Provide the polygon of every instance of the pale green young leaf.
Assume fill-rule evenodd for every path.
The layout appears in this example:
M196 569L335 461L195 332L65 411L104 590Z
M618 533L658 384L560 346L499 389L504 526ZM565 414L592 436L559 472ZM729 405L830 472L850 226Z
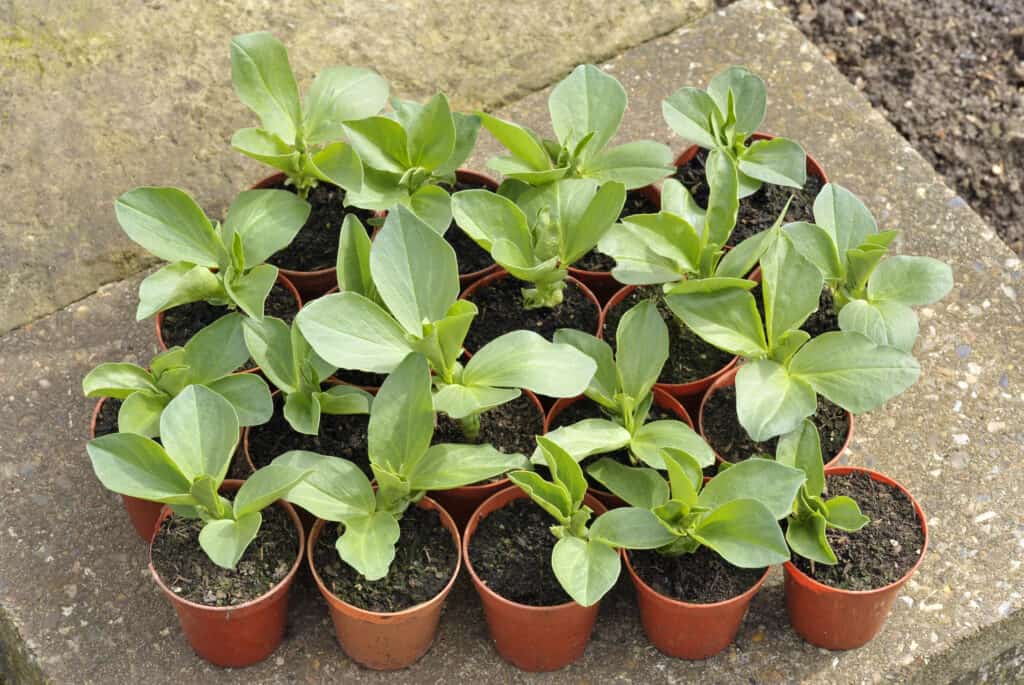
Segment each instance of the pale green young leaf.
M444 318L434 324L434 331L442 362L442 368L447 369L452 368L462 353L463 344L469 328L478 312L476 305L469 301L460 299L453 303L449 308Z
M343 521L355 516L368 516L375 511L374 493L370 481L356 465L347 460L306 451L288 451L278 457L271 463L301 472L309 473L284 496L288 501L327 521Z
M693 227L698 236L703 232L706 218L706 211L698 205L687 188L675 178L666 178L662 185L661 192L661 211L674 214L683 219Z
M396 474L405 474L422 458L429 446L434 430L434 418L430 376L426 360L421 354L409 354L383 383L375 400L368 427L368 450L371 462L381 464Z
M761 442L794 430L804 418L810 416L816 411L817 403L815 391L809 382L781 364L770 360L753 360L741 366L736 376L736 408L740 423L754 441Z
M435 185L425 184L410 196L408 205L414 215L420 219L440 235L444 236L452 221L451 198L445 190Z
M258 189L245 191L237 195L230 205L225 222L226 229L241 236L246 265L253 266L260 264L290 244L309 216L310 204L293 193L283 190Z
M249 546L257 535L262 523L262 514L254 512L235 520L229 519L222 519L211 521L204 525L199 535L199 544L211 561L223 568L234 570Z
M756 500L764 505L776 519L781 519L791 513L793 503L798 491L807 478L802 470L772 460L759 458L750 458L733 465L721 472L709 481L700 492L698 503L712 510L730 501L742 499Z
M249 316L258 320L263 318L266 300L277 279L278 271L276 267L268 264L261 264L245 273L240 274L229 268L224 281L224 286L228 294L238 307Z
M908 306L926 305L937 301L945 296L952 289L953 283L952 271L948 264L929 257L898 255L882 260L872 273L867 284L867 294L870 301L877 302L892 302Z
M397 121L383 116L375 116L360 120L345 122L344 127L349 142L355 149L364 165L380 171L401 175L412 165L409 158L406 132ZM364 168L364 183L372 179Z
M233 511L236 519L240 519L252 513L259 512L280 499L284 499L293 487L307 476L312 470L299 470L282 463L273 463L257 470L248 477L236 494L233 504Z
M551 343L533 331L517 330L503 335L493 340L477 351L465 366L462 378L464 384L470 386L482 386L524 388L549 397L571 397L582 393L587 387L596 369L596 363L589 356L567 344Z
M759 77L743 67L732 66L715 75L708 84L707 92L714 101L721 112L727 112L730 90L735 111L735 130L738 138L742 138L758 129L766 113L766 90L764 82Z
M621 318L616 331L617 348L615 361L622 392L638 401L650 393L661 372L663 366L669 355L669 337L668 328L658 311L656 303L651 300L644 300L629 309Z
M542 186L566 178L571 167L566 166L540 171L533 171L526 165L516 158L509 156L497 156L488 159L488 168L503 176L506 180L510 179L522 182L530 186Z
M764 182L787 187L802 188L806 181L806 155L802 147L796 142L783 138L775 138L768 140L757 140L741 156L739 162L739 171L748 176Z
M567 183L570 187L566 193L559 192L560 197L572 196L568 203L560 207L558 220L560 235L560 243L559 256L562 263L571 265L594 248L619 217L625 202L626 193L624 184L612 181L603 183L590 200L582 214L577 214L576 197L585 196L589 193L580 186L578 190L573 188L580 179L570 179L553 183L551 187L558 188Z
M830 281L842 280L845 276L845 266L841 261L833 238L827 230L815 224L804 222L797 222L784 225L783 229L790 238L793 246L803 257L819 269L825 280Z
M765 327L768 337L768 344L770 351L786 332L799 328L810 315L817 310L823 283L822 274L816 266L800 255L787 235L782 235L769 246L761 259L762 279L762 297L765 313Z
M704 229L703 243L721 246L726 244L736 225L739 204L737 168L729 156L718 150L713 150L708 156L705 168L705 173L709 187L709 196Z
M193 199L182 190L171 187L138 187L119 196L115 204L117 220L128 237L155 256L170 262L184 261L196 265L211 267L219 266L225 254L225 249L209 220Z
M481 112L479 115L483 126L503 145L511 152L515 159L520 160L526 165L527 169L535 171L546 171L552 168L551 160L537 136L530 130L517 124ZM489 167L493 168L493 162L498 158L492 158L488 163Z
M447 97L439 92L424 104L406 126L407 140L407 156L411 166L418 166L431 170L435 170L447 161L454 151L456 133Z
M761 568L789 560L789 550L782 532L773 514L760 502L748 499L735 499L715 509L702 519L693 531L693 537L716 552L732 565L744 568Z
M205 384L209 388L227 400L235 411L240 426L250 426L261 425L269 421L273 413L273 403L270 391L266 383L257 373L240 373L228 375Z
M613 351L606 341L601 340L590 334L574 329L560 329L555 332L553 339L556 344L570 345L589 357L596 363L596 370L584 392L586 396L606 407L615 407L615 396L618 391L618 380Z
M723 255L715 271L715 276L723 278L744 278L753 270L766 250L777 237L772 231L762 231L744 240Z
M336 547L340 557L369 581L379 580L387 575L395 555L395 545L400 537L399 523L392 514L385 512L376 512L367 516L351 517L344 522L345 530L337 540Z
M354 369L377 373L390 373L412 349L404 331L386 311L368 299L356 293L344 292L318 298L302 308L296 317L295 323L318 355L337 368Z
M671 150L666 146L652 141L634 141L601 151L587 161L580 171L584 176L595 179L601 183L614 182L622 183L627 190L643 187L664 178L673 171Z
M186 388L166 406L161 417L160 434L163 445L167 452L189 480L206 475L219 482L225 477L239 438L239 424L234 410L228 401L212 390L200 385L193 385Z
M291 177L298 176L301 172L300 168L302 156L291 144L287 143L278 136L271 132L260 128L244 128L235 132L231 139L231 148L249 157L281 171Z
M154 393L159 392L152 375L144 369L136 365L128 363L103 363L94 368L83 378L82 385L83 393L88 397L108 397L123 400L135 392L146 390Z
M167 503L192 503L190 494L191 480L175 463L160 445L149 439L136 434L122 432L103 436L87 442L86 448L96 475L105 488L117 493L151 501Z
M446 161L433 172L438 176L445 176L454 174L458 168L462 166L472 152L476 142L481 123L480 116L452 111L451 115L455 128L455 145L452 153Z
M259 116L263 128L277 135L287 143L293 144L301 125L301 107L297 87L284 45L270 33L259 32L234 36L230 44L232 79L235 91L241 101Z
M643 285L678 281L698 271L700 262L700 239L695 229L685 220L671 213L662 212L657 214L633 215L614 225L607 231L598 243L598 250L616 259L616 265L613 270L616 280L626 284Z
M546 437L538 436L536 440L554 480L564 486L569 494L572 510L579 508L583 501L587 488L586 479L580 466L570 454L556 443Z
M559 483L545 481L542 477L532 471L523 470L510 472L508 476L511 482L522 490L539 506L561 523L567 523L573 512L570 494L565 486Z
M283 415L295 432L315 436L319 433L321 410L317 393L311 393L300 391L285 396Z
M596 541L586 541L576 537L566 536L557 541L552 552L552 568L560 584L573 600L583 606L590 606L598 602L614 585L619 576L621 561L619 553L609 545Z
M877 225L874 218L863 202L847 189L836 184L830 183L824 186L815 199L813 209L815 223L825 229L834 239L840 261L845 262L847 251L860 245L869 236L877 232Z
M813 422L809 419L804 419L797 428L781 436L778 441L776 449L776 461L782 464L800 469L806 476L805 490L809 496L818 497L824 489L824 471L819 432Z
M358 188L347 188L344 200L346 205L374 211L382 211L389 210L397 204L408 202L408 189L401 185L402 173L383 171L374 168L368 165L363 165L363 172L362 185Z
M159 435L160 429L160 418L171 397L162 393L157 394L143 389L134 393L124 400L118 411L118 430L122 432L131 433L147 437L155 437Z
M198 513L205 519L230 518L231 507L218 493L220 483L209 476L204 475L194 479L191 485L190 493L197 504Z
M184 346L183 365L189 367L194 378L201 382L219 378L240 368L250 358L243 332L243 317L240 313L232 312L222 316L193 335Z
M344 138L343 122L361 120L378 114L387 102L389 86L386 80L372 70L348 66L335 66L319 72L311 85L305 101L304 128L307 144L320 144Z
M919 331L919 324L917 315L910 307L896 302L888 301L874 302L856 299L846 304L840 311L838 319L841 330L863 334L878 345L894 347L909 353L915 344Z
M360 388L341 384L332 386L326 391L314 394L320 405L322 413L336 415L369 414L372 406L373 396Z
M661 450L665 448L677 448L688 453L702 466L709 466L715 463L714 452L694 430L681 421L665 419L646 423L636 431L630 444L630 450L636 457L651 467L658 469L664 468Z
M661 451L661 456L664 462L669 477L670 493L673 500L683 503L689 508L693 507L697 502L697 494L703 485L703 471L700 463L686 451L667 447Z
M661 103L664 118L672 130L681 137L707 149L716 147L718 143L715 137L712 120L716 121L719 126L723 123L720 110L710 95L696 88L685 87L678 90Z
M846 496L835 496L824 501L827 512L828 525L849 532L855 532L864 527L870 520L867 516L863 515L857 502Z
M557 444L578 462L590 456L614 451L625 447L630 444L630 433L619 424L608 419L584 419L575 423L554 429L545 434L545 438ZM546 464L541 450L537 447L530 460L536 464Z
M352 145L344 142L337 142L326 146L317 152L310 158L306 158L306 170L308 174L351 192L357 192L362 189L364 173L362 162Z
M224 297L225 293L218 277L205 266L195 266L187 262L174 262L163 267L146 277L139 286L139 302L136 313L136 320L142 321L156 313L178 305Z
M532 235L525 216L520 208L509 199L486 190L474 189L457 192L452 197L451 207L456 224L484 250L491 251L494 242L499 239L505 239L518 246L521 251L532 254Z
M657 549L673 542L677 536L669 532L659 521L658 517L647 507L630 506L612 509L598 517L590 527L590 540L596 542L602 542L612 547L630 549Z
M519 397L522 392L518 389L498 388L483 386L469 386L458 384L448 384L442 386L434 393L433 400L435 410L446 414L453 419L461 419L471 415L478 414L507 403Z
M799 518L792 518L787 523L786 540L793 552L800 556L818 563L832 565L836 563L837 559L827 540L826 533L826 519L821 513L813 512L807 516Z
M354 292L373 301L377 296L370 270L370 257L371 243L370 236L356 214L347 212L342 224L336 263L336 270L339 289L343 292Z
M644 467L630 467L608 458L603 458L587 467L587 474L629 505L646 509L653 509L669 500L669 490L663 476L653 469Z
M518 453L506 454L496 449L489 444L437 444L431 446L423 457L407 476L412 491L429 490L444 490L473 484L497 477L513 470L526 468L528 464L526 457Z
M752 358L764 356L768 350L763 327L753 296L747 291L737 288L728 288L711 292L671 293L664 298L670 309L695 333L707 342L730 353Z
M252 358L272 383L286 394L297 392L300 381L293 362L290 327L280 319L273 317L264 317L261 322L247 317L243 323L243 333L247 349Z
M573 150L589 134L593 134L580 156L585 163L605 146L618 130L627 104L626 92L618 81L595 66L590 64L577 66L571 74L554 87L548 99L548 104L552 125L556 135L563 146Z

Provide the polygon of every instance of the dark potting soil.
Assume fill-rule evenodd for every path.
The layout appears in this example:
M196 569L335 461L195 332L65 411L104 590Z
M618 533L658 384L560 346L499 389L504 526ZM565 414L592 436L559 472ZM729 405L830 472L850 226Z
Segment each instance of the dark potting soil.
M494 262L490 254L469 237L457 224L453 218L444 237L455 251L457 258L459 275L472 273L492 266ZM476 189L483 189L492 190L491 186L481 183L457 181L454 187L446 186L446 190L452 193L465 190Z
M166 585L179 596L193 602L210 606L233 606L256 599L268 592L289 573L298 553L298 544L296 528L290 516L279 506L273 505L262 511L263 520L259 533L239 561L235 570L223 569L212 562L202 550L198 540L203 522L172 515L165 520L153 542L152 559L157 572Z
M800 328L810 334L812 338L826 332L840 330L838 319L838 313L835 308L834 298L829 288L823 287L819 297L818 308L811 314ZM765 319L764 304L760 283L750 290L762 321Z
M703 416L703 429L708 443L724 459L731 462L737 462L759 455L767 454L774 457L777 441L777 437L761 443L753 441L739 423L736 408L736 395L735 386L721 387L707 398ZM819 395L817 410L811 419L817 427L820 435L823 458L826 463L837 455L847 439L849 428L849 418L845 410Z
M555 606L571 601L555 576L551 566L551 552L557 540L549 529L556 521L530 499L519 499L490 514L480 522L470 542L469 558L477 575L484 584L504 598L517 603L532 606Z
M669 356L658 379L660 383L682 384L699 380L715 373L732 361L733 356L714 347L697 336L674 315L662 297L660 286L638 286L615 307L609 310L605 319L603 338L615 349L615 335L619 322L628 310L644 299L654 298L657 302L658 310L669 329Z
M764 183L758 191L740 201L736 226L727 245L734 246L747 238L771 227L792 195L793 199L787 212L784 223L800 221L813 221L813 202L824 185L816 176L809 173L802 190ZM690 162L678 168L674 176L688 188L700 207L707 207L708 189L704 167L708 151L701 149Z
M227 306L217 306L204 302L195 302L170 308L164 312L161 327L161 333L166 347L183 346L200 330L231 311ZM290 324L298 311L298 305L292 293L282 285L275 283L268 296L264 310L265 315L279 318ZM242 368L254 368L255 364L251 360Z
M326 455L344 458L359 466L369 478L373 478L369 463L367 430L369 419L368 415L338 415L322 414L318 436L295 432L284 417L282 396L274 396L274 413L268 423L250 428L248 442L249 454L257 469L270 463L278 456L290 450L304 450Z
M268 261L278 267L298 271L315 271L335 266L340 238L340 230L346 214L353 213L359 218L370 234L373 230L370 220L374 217L373 211L344 206L345 191L338 187L327 183L321 183L309 192L307 199L311 206L309 218L288 246L274 254ZM282 184L272 187L295 192L294 186Z
M374 581L368 581L339 557L335 544L339 536L340 525L328 522L323 529L314 550L315 567L325 585L335 596L356 607L375 612L392 612L404 610L432 599L441 592L454 573L458 557L458 551L448 530L443 527L438 512L410 506L400 520L400 539L396 546L396 554L386 578Z
M584 419L601 418L609 418L599 405L588 398L582 398L567 407L558 414L551 423L550 427L551 431L556 428L573 424ZM627 466L637 466L632 461L627 450L623 449L612 452L596 455L586 458L581 462L589 487L599 490L608 491L604 485L591 478L587 471L587 466L603 458L608 458ZM652 403L646 422L667 419L681 420L678 416Z
M332 375L339 380L352 385L363 388L379 388L383 383L387 376L383 374L372 373L355 370L345 370L339 369Z
M497 449L506 453L519 453L529 457L535 446L535 436L543 433L543 413L528 396L522 394L519 398L487 411L480 416L480 432L473 444L489 443ZM438 421L431 444L448 443L468 443L458 422L443 414L438 414Z
M827 477L828 496L848 495L859 504L863 514L871 519L860 531L851 533L833 529L826 530L826 536L838 559L835 565L814 564L793 554L793 562L801 571L824 584L841 589L860 591L881 588L897 580L907 573L920 557L925 538L911 500L898 488L876 481L864 472L854 472L844 475L831 475Z
M660 209L659 205L651 200L638 189L627 191L623 208L618 219L637 214L650 214L657 213ZM591 250L571 266L583 270L601 272L610 272L615 265L615 260L611 257L600 252L596 248Z
M740 595L754 586L764 573L764 569L744 569L732 565L707 547L700 547L696 552L675 557L664 556L653 550L629 551L631 564L639 577L658 593L679 601L702 604L706 604L724 601Z
M478 350L492 340L506 333L522 329L535 331L550 341L557 328L574 328L592 334L598 329L599 309L573 282L566 282L563 303L553 308L524 309L521 289L532 286L510 276L506 276L474 291L468 299L478 306L479 311L466 338L465 347L471 351Z
M99 437L118 432L118 414L123 401L115 398L106 398L101 407L96 419L95 428L95 437Z

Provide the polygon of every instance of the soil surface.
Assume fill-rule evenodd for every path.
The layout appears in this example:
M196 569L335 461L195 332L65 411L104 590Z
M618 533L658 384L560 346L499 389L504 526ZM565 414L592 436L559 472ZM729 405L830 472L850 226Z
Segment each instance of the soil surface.
M776 4L786 10L800 28L909 141L1018 254L1024 254L1024 202L1019 201L1024 175L1024 3L1012 0L782 0ZM720 7L730 0L718 0Z
M490 514L480 522L470 542L469 557L475 572L482 582L505 599L530 606L554 606L572 601L557 580L551 566L551 552L557 540L549 529L556 521L530 499L519 499Z
M335 267L340 239L340 230L346 214L354 213L371 233L373 228L369 221L374 217L373 211L344 206L345 191L338 187L327 183L321 183L310 191L307 200L311 206L309 218L288 246L274 254L268 261L278 267L298 271L314 271ZM294 186L282 184L270 187L295 192Z
M118 432L118 414L123 401L115 398L106 398L102 405L96 420L95 429L95 437L100 437L109 434Z
M201 329L232 311L229 307L212 305L206 302L196 302L174 307L165 311L161 325L161 332L166 347L183 346ZM282 285L275 283L268 296L264 309L265 315L279 318L290 324L298 311L298 305L292 293ZM255 364L251 360L242 368L254 368Z
M363 388L379 388L383 383L387 376L383 374L372 373L355 370L346 370L338 369L333 375L336 379L355 386Z
M703 418L703 428L707 442L724 459L731 462L738 462L758 455L767 454L774 457L777 441L777 437L761 443L753 441L739 423L736 411L736 396L735 385L717 389L706 401ZM819 395L817 411L811 418L819 431L824 462L827 463L837 455L846 441L849 429L849 418L845 410Z
M507 275L474 291L468 299L478 306L479 312L473 322L465 341L465 347L471 351L479 350L487 343L508 332L523 329L535 331L550 341L557 328L575 328L592 334L598 329L599 313L598 307L571 281L566 282L563 303L553 308L524 309L521 290L531 285Z
M659 205L651 200L637 189L628 191L623 208L618 219L637 214L650 214L657 213L660 209ZM615 260L611 257L599 252L594 248L571 266L576 268L589 271L608 272L615 266Z
M453 218L445 234L445 238L455 251L457 257L459 274L463 275L472 273L492 266L494 262L490 254L469 237L457 224ZM457 181L454 187L444 186L449 193L473 189L482 189L493 190L492 186L482 183Z
M224 569L213 563L201 549L198 540L203 521L184 519L173 514L164 521L153 543L152 554L153 564L164 583L179 596L193 602L210 606L233 606L256 599L269 591L286 576L294 563L298 552L298 541L294 523L282 508L273 504L262 512L263 520L259 533L239 561L235 570Z
M736 597L755 585L764 573L764 569L746 569L735 567L708 548L700 547L696 552L675 557L664 556L653 550L629 551L631 564L639 577L658 593L679 601L702 604L715 603Z
M356 607L375 612L393 612L407 609L432 599L442 591L455 571L458 555L458 551L449 532L442 525L438 513L410 506L400 520L400 538L396 546L396 554L386 578L375 581L368 581L339 557L335 544L338 538L339 525L328 522L323 529L314 550L314 561L317 571L325 585L335 596Z
M726 245L733 246L751 236L768 229L773 225L792 195L793 199L786 214L785 223L800 221L813 221L813 203L824 184L815 175L808 174L803 190L763 183L759 190L747 197L740 200L736 226ZM678 168L674 176L689 189L694 198L701 207L707 207L708 189L704 167L708 151L701 149L690 162Z
M724 352L707 343L697 336L674 315L662 297L660 286L638 286L616 306L608 311L604 322L603 337L615 350L615 332L621 319L629 309L645 299L653 298L657 301L658 310L669 329L669 356L658 379L659 383L678 384L696 381L716 373L733 359L733 355Z
M543 413L528 396L522 395L516 399L485 412L480 417L480 432L473 444L481 444L488 443L504 453L518 453L529 456L535 447L535 436L543 434ZM448 443L466 444L470 442L465 438L458 422L450 418L445 414L438 414L438 421L431 444Z
M853 498L860 506L862 513L872 520L859 531L851 533L833 529L827 530L826 536L838 559L837 565L812 564L809 560L793 555L793 562L801 571L822 583L833 587L858 591L880 588L898 580L910 570L920 557L924 540L916 512L910 499L899 489L874 480L864 472L855 472L845 475L831 475L827 477L827 489L830 496L844 495Z
M359 466L369 478L373 478L367 451L367 433L369 415L331 415L325 413L321 415L319 435L313 436L294 431L283 416L283 397L277 394L274 398L274 413L268 423L250 428L248 442L250 456L257 469L269 464L278 456L290 450L306 450L326 455L344 458Z

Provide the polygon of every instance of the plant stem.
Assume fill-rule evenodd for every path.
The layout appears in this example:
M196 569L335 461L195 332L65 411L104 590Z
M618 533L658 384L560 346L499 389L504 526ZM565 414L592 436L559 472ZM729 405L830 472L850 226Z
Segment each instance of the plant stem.
M464 436L468 441L474 441L478 439L481 430L480 419L480 413L469 415L458 420Z

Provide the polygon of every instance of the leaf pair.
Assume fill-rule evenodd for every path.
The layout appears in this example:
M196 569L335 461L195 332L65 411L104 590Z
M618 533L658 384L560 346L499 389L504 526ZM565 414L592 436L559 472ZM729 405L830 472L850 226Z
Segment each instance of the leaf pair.
M749 145L745 142L760 126L766 111L766 91L764 81L743 67L732 66L712 77L706 91L691 87L680 88L662 103L663 116L668 124L678 135L710 151L708 158L708 168L717 162L716 157L725 156L731 158L738 168L739 196L746 197L758 190L762 182L802 189L806 179L806 157L801 145L784 138L758 140Z
M213 224L192 198L182 190L169 187L140 187L122 194L115 203L117 219L127 236L152 254L170 263L146 278L140 286L136 318L140 320L175 306L201 301L238 308L254 319L262 319L265 301L277 278L277 268L263 262L288 245L305 222L310 212L310 205L290 192L279 190L251 190L240 193L233 201L223 224Z
M120 494L170 505L181 516L203 519L204 523L199 539L200 546L213 562L225 568L233 569L259 531L263 509L282 497L306 475L303 471L272 465L255 472L237 492L233 504L218 494L236 448L239 435L239 423L232 405L219 394L201 385L190 385L170 401L160 417L160 444L137 434L127 433L110 434L90 441L87 448L96 476L106 488Z
M506 177L534 186L540 186L565 178L588 178L600 183L617 182L629 189L645 186L667 176L671 171L671 152L666 146L652 141L635 141L610 148L606 147L618 130L627 105L627 95L619 82L593 65L580 65L553 89L548 101L552 125L558 140L544 140L529 128L485 114L480 114L484 126L511 154L489 159L488 166Z
M269 388L258 374L231 374L248 360L249 354L242 336L242 315L231 312L199 331L182 347L174 347L154 357L148 371L131 363L104 363L91 370L82 381L83 393L89 397L109 397L123 401L119 410L118 431L152 437L159 436L161 416L172 399L188 386L195 384L202 385L214 391L230 403L241 426L259 425L269 420L272 413L272 404Z
M323 70L314 79L304 103L300 101L298 89L285 47L270 33L261 32L234 36L230 45L233 85L238 98L260 118L261 127L241 129L232 138L232 147L245 155L283 171L303 197L320 181L332 183L350 192L359 190L363 184L362 162L352 145L343 141L345 123L364 119L379 113L387 101L389 89L387 82L373 71L349 66L338 66Z

